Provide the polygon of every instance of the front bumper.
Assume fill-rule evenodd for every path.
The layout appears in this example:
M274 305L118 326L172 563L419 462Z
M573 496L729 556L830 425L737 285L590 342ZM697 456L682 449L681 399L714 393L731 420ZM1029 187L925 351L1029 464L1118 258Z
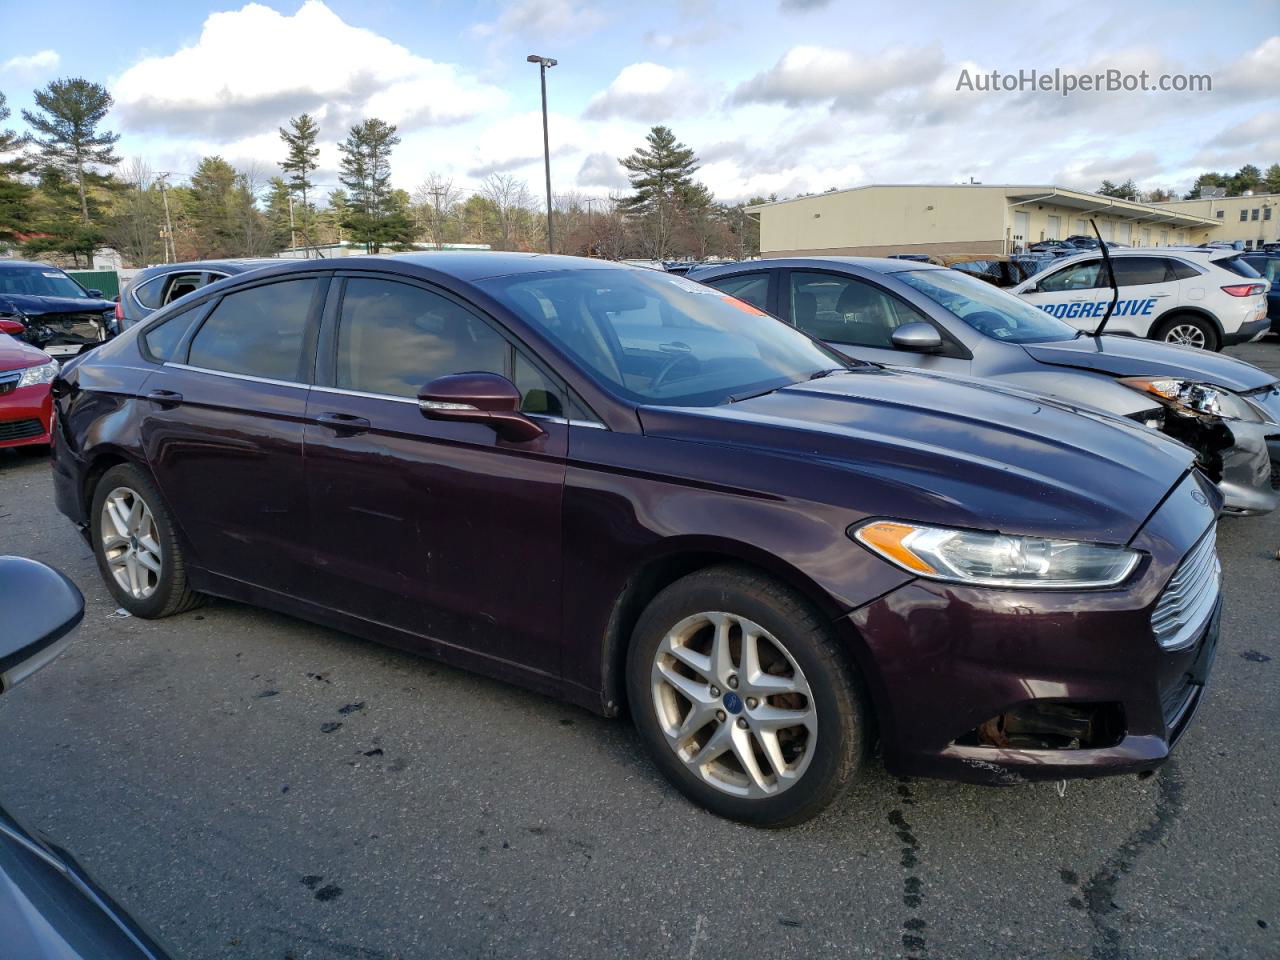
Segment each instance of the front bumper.
M52 415L52 400L48 384L41 384L17 389L0 396L0 448L8 448L49 444Z
M1139 772L1159 767L1188 726L1201 701L1217 644L1221 599L1189 648L1167 652L1156 643L1151 627L1152 610L1179 563L1214 520L1217 502L1207 481L1192 477L1175 489L1132 544L1146 555L1134 579L1122 589L1081 593L987 590L916 580L849 615L867 654L864 672L877 709L885 765L893 774L940 777L995 785ZM986 745L972 734L993 718L1036 703L1112 711L1123 719L1115 736L1102 744L1047 749Z

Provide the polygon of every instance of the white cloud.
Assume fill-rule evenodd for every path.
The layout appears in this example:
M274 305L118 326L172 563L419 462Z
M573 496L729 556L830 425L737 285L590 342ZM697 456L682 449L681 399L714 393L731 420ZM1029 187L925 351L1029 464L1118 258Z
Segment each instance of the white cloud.
M576 179L579 186L592 187L602 187L612 191L625 190L629 188L629 182L624 169L613 155L605 152L595 152L585 157L578 172Z
M591 32L604 22L604 17L598 10L586 3L573 0L518 0L508 4L496 20L475 25L472 31L481 36L491 36L500 34L525 36L534 39L544 36Z
M60 55L56 50L46 49L33 54L16 56L11 58L0 65L0 71L27 74L34 74L55 69L60 64Z
M348 25L319 0L307 0L292 17L253 2L236 11L213 13L205 21L198 42L167 56L149 57L132 66L111 84L121 125L126 129L237 138L272 128L304 110L319 118L324 136L338 136L353 123L374 115L408 131L416 127L459 122L505 104L505 93L464 73L456 66L426 59L371 31Z
M937 47L891 49L874 56L862 56L848 51L816 46L797 46L790 49L772 68L760 73L737 88L733 96L734 103L781 103L791 107L827 102L838 108L849 110L869 109L879 97L890 92L921 87L933 81L941 71L944 63L941 51Z
M685 71L672 69L652 62L641 62L624 67L606 89L592 97L583 114L586 119L623 118L646 122L662 122L681 112L696 101L700 102L698 87L692 85Z
M1272 36L1224 70L1215 79L1215 90L1246 96L1260 96L1270 98L1276 97L1280 75L1280 36Z

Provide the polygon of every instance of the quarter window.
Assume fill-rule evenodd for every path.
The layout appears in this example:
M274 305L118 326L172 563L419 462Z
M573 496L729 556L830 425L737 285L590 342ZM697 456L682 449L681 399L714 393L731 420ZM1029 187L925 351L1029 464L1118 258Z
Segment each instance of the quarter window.
M315 277L268 284L232 293L223 297L192 340L188 361L192 366L264 378L293 381L304 379L301 373L304 334L313 303L324 286Z
M925 320L917 311L876 287L857 279L831 274L793 271L790 276L790 294L793 323L801 330L821 340L852 345L893 349L892 333L900 324Z
M194 320L205 311L207 305L199 305L194 307L183 309L178 313L163 320L158 324L148 327L142 335L146 351L154 360L165 361L174 360L181 341Z
M138 302L148 309L156 309L161 306L165 286L166 278L163 276L154 278L143 283L134 290L133 295Z
M1038 291L1048 293L1090 289L1097 285L1101 260L1090 260L1063 269L1044 278L1038 285Z
M712 286L731 296L751 304L762 310L767 310L768 273L753 273L751 274L734 276L708 281L708 285Z

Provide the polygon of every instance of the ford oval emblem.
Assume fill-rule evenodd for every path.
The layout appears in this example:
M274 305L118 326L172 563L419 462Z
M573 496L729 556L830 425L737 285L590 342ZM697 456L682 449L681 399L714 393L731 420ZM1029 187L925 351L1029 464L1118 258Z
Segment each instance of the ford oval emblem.
M1192 490L1191 493L1192 498L1199 504L1208 506L1208 501L1204 494L1198 490Z

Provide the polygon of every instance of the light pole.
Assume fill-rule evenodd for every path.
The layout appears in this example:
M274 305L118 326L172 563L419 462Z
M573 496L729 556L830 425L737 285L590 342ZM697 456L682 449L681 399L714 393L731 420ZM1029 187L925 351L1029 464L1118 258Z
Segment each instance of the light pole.
M558 61L554 59L531 54L527 58L527 62L539 64L540 70L542 114L544 141L544 158L546 185L548 252L553 254L552 201L550 171L546 87L546 70L557 65Z

